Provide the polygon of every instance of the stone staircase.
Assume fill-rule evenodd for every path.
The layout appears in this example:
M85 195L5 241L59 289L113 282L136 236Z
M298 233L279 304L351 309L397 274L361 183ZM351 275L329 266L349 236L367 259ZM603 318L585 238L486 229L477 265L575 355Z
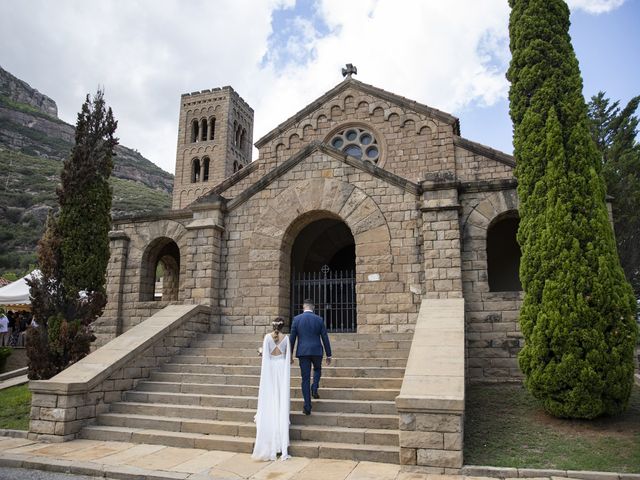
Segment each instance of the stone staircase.
M144 381L140 381L134 390L125 392L122 401L111 404L109 412L99 415L96 424L84 428L79 436L88 439L121 441L251 453L256 430L253 421L257 404L260 364L257 349L263 336L237 334L205 334ZM331 334L334 359L330 367L324 366L319 393L322 398L313 401L313 414L308 416L303 415L298 362L292 368L290 454L298 457L346 459L395 463L399 462L399 422L394 399L400 391L413 333L401 334Z

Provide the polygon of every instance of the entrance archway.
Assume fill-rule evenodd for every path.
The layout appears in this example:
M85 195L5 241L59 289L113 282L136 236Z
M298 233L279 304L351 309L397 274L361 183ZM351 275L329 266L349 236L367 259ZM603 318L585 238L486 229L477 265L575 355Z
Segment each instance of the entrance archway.
M177 301L179 292L180 258L180 251L178 245L171 239L166 237L162 237L155 240L148 246L142 259L141 272L140 300L145 301L159 300L168 301Z
M323 218L306 225L296 237L291 250L291 312L295 315L302 312L302 300L309 298L316 304L316 313L324 318L328 330L332 332L355 332L357 327L355 280L355 241L350 229L342 220L334 218Z

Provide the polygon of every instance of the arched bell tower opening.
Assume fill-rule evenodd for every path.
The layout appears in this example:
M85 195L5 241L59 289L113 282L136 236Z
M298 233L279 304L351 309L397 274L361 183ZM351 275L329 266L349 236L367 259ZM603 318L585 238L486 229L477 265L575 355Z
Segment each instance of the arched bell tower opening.
M302 302L308 297L316 304L316 313L324 318L328 330L332 332L356 332L357 326L355 280L355 266L356 262L354 238L349 228L340 218L326 217L308 223L296 236L291 249L291 295L290 304L292 315L296 315L302 312Z

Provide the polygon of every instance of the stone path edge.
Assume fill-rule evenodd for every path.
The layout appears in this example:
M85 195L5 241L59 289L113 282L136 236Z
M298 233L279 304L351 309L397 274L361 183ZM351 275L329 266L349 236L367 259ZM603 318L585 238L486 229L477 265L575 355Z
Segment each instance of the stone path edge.
M65 460L48 457L29 456L18 454L5 454L0 455L0 467L32 469L49 472L89 476L114 480L186 480L190 478L198 478L199 474L148 470L126 465L108 465L92 462L72 460Z
M640 473L625 473L569 470L543 469L502 467L480 466L467 465L462 467L461 474L466 476L481 477L489 477L506 479L515 478L549 478L560 477L584 480L640 480Z

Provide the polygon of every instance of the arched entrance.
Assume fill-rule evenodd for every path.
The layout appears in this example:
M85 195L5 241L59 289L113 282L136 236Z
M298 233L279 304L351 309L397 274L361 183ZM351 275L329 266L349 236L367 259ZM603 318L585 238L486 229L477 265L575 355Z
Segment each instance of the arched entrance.
M334 218L322 218L305 226L296 237L291 250L291 311L293 315L301 314L303 300L308 298L314 301L317 313L324 318L328 330L332 332L355 332L357 328L355 283L355 240L349 228L342 220Z
M489 227L487 234L487 266L489 287L491 292L510 291L518 291L522 290L519 274L521 251L516 239L519 223L517 212L509 212L493 221Z
M179 292L180 256L180 251L178 245L171 239L164 236L153 241L147 248L143 256L142 263L140 295L140 300L145 301L159 300L168 301L177 301Z

